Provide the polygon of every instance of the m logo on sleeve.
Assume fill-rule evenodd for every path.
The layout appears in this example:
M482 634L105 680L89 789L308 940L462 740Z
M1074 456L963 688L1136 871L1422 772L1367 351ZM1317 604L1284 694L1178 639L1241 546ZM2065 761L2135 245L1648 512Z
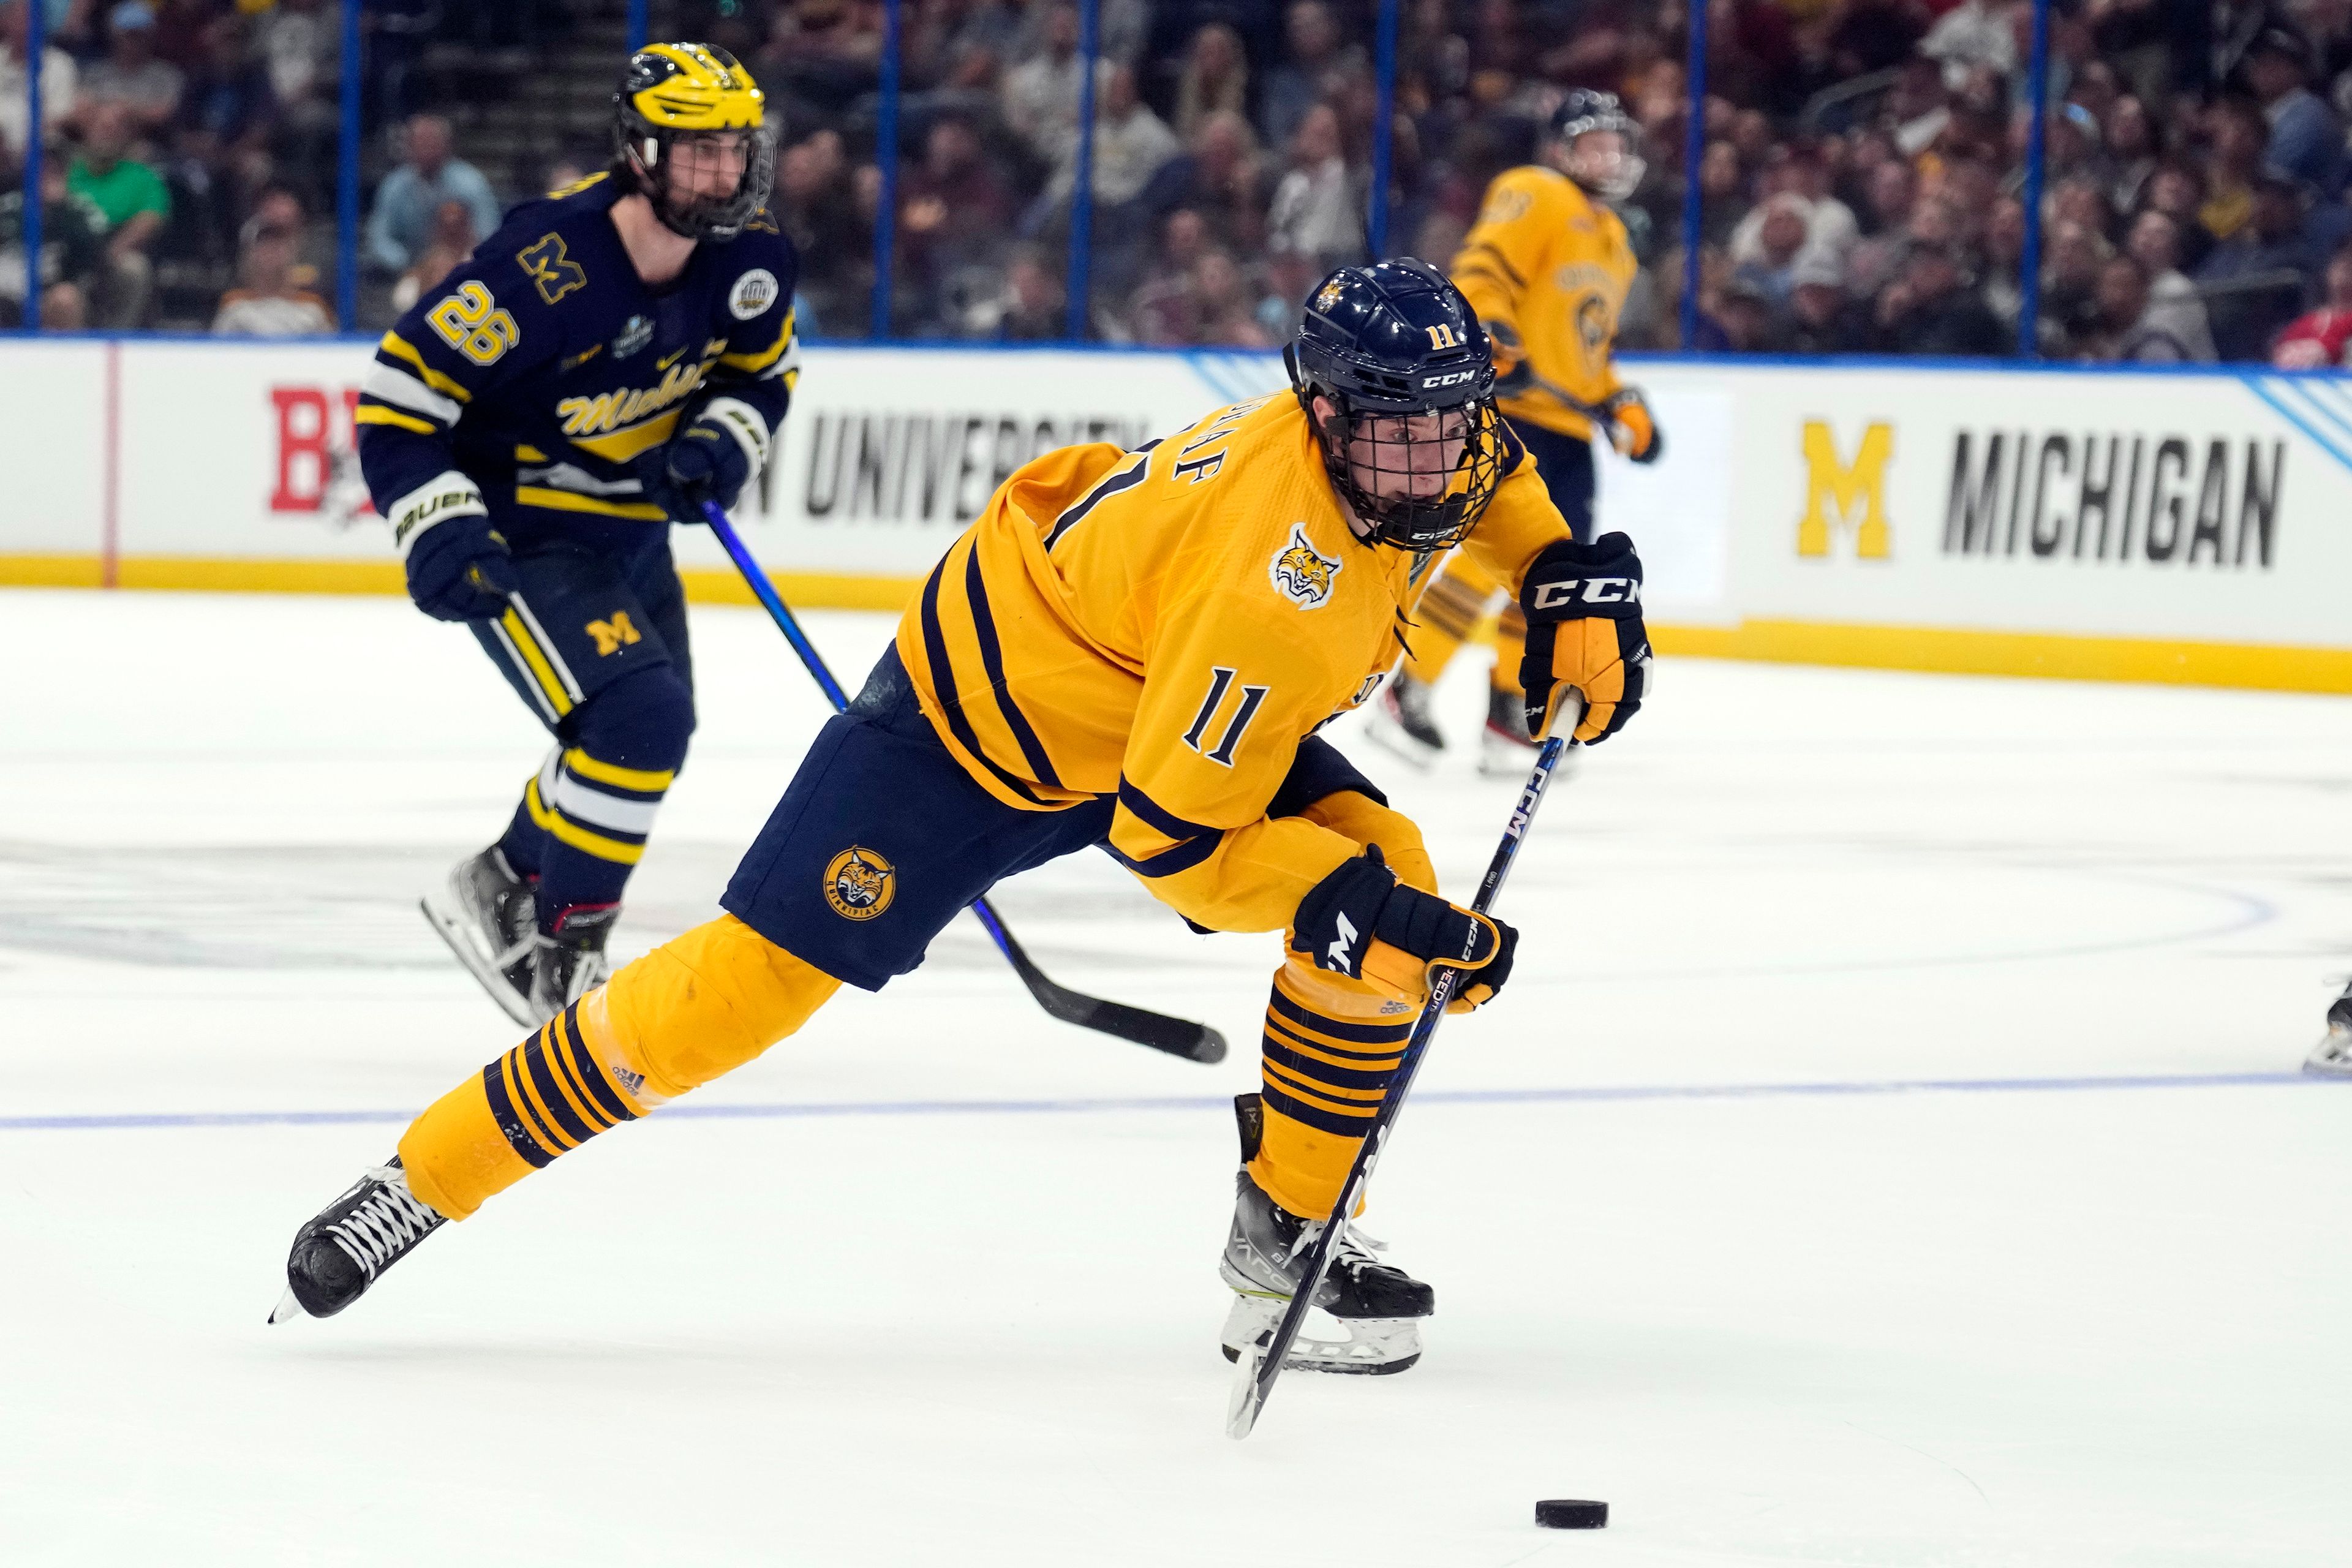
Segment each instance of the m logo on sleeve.
M583 628L594 640L599 657L610 656L625 646L639 643L643 636L634 626L627 610L614 611L609 619L591 620Z

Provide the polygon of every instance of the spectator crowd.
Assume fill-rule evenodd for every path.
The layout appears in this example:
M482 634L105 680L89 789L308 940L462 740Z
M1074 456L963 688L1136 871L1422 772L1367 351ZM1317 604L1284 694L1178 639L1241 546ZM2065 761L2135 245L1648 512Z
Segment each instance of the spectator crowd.
M1375 0L1097 0L1092 83L1073 0L903 0L895 147L885 148L883 0L685 0L653 7L657 35L707 37L737 52L769 92L780 134L775 210L803 252L803 331L862 337L874 327L878 219L889 205L888 331L902 337L1047 341L1068 335L1074 280L1066 275L1082 161L1091 196L1084 331L1106 342L1247 348L1281 342L1316 276L1370 253L1372 208L1385 208L1387 249L1449 259L1495 173L1533 156L1538 126L1570 88L1613 90L1642 127L1648 173L1620 209L1643 267L1620 329L1622 345L1773 353L2000 355L2017 353L2028 295L2031 0L1710 0L1700 131L1696 336L1682 343L1688 0L1402 0L1388 190L1374 203ZM2049 359L2344 364L2352 338L2351 0L2057 0L2050 17L2034 350ZM0 323L23 308L25 190L42 202L44 323L283 332L330 331L339 0L0 0ZM503 205L601 163L601 126L573 125L569 145L467 161L480 103L437 100L409 67L430 38L530 63L538 43L618 17L623 0L545 0L479 9L371 0L369 208L358 247L364 326L431 289L496 223ZM27 4L46 6L43 167L25 172Z

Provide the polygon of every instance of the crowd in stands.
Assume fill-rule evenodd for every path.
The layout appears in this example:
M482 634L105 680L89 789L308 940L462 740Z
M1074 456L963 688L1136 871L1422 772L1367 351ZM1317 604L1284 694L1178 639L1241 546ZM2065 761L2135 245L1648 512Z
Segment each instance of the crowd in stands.
M889 333L904 337L1052 341L1071 331L1115 342L1251 348L1281 342L1318 275L1370 253L1376 117L1373 0L1097 0L1087 274L1076 314L1068 270L1087 83L1080 7L1069 0L902 0L895 163L884 147L882 0L685 0L656 6L656 30L731 47L768 90L781 132L774 209L803 252L803 331L856 337L874 330L877 219L890 203ZM1647 175L1620 208L1643 268L1622 321L1622 345L1744 352L1996 355L2016 353L2026 294L2031 0L1708 0L1695 338L1682 344L1688 0L1402 0L1384 246L1444 261L1461 242L1492 175L1533 155L1538 125L1570 88L1614 90L1642 126ZM2342 363L2352 338L2351 0L2060 0L2051 12L2035 349L2047 359ZM0 0L0 321L23 304L23 187L41 192L45 323L293 333L331 327L338 0ZM522 168L478 167L401 62L432 26L488 50L519 51L572 19L559 0L431 13L371 4L371 194L360 249L364 317L387 315L434 286L496 223L502 205L601 163L593 138ZM44 168L26 179L26 5L47 6Z

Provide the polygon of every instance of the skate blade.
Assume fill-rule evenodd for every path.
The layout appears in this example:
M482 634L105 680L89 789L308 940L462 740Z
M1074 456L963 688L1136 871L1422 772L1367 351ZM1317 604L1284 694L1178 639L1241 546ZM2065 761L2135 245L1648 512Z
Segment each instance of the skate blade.
M270 1325L308 1315L289 1285L266 1321Z
M1258 1387L1258 1378L1262 1357L1257 1347L1253 1344L1241 1352L1227 1352L1235 1359L1236 1366L1229 1394L1225 1430L1228 1436L1236 1440L1248 1437L1263 1405Z
M418 908L455 956L514 1023L533 1029L547 1022L530 1005L476 948L463 924L426 897L420 899Z
M2331 1026L2326 1036L2318 1043L2304 1064L2303 1070L2307 1076L2352 1079L2352 1032Z
M1332 1319L1318 1309L1310 1310L1307 1322L1284 1360L1284 1370L1349 1375L1389 1375L1407 1370L1419 1361L1422 1352L1417 1319ZM1222 1335L1223 1355L1233 1363L1258 1357L1270 1340L1289 1303L1281 1298L1237 1294ZM1345 1333L1345 1339L1318 1337L1328 1327Z

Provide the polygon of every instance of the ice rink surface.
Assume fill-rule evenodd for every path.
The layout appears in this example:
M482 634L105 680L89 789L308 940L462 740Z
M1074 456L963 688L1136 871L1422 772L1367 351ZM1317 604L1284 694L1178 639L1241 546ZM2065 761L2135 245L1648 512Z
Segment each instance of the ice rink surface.
M1216 1253L1231 1206L1232 1095L1248 1089L1275 937L1194 938L1103 856L1067 860L1002 889L1007 921L1066 984L1215 1022L1238 1048L1205 1069L1046 1020L967 920L883 995L848 993L763 1061L568 1158L433 1240L342 1318L265 1328L293 1228L390 1148L409 1114L511 1043L516 1032L445 955L414 899L499 828L544 741L467 637L392 600L5 592L13 658L0 719L0 1563L28 1564L818 1564L1848 1565L1863 1568L2346 1563L2352 1552L2352 1090L2294 1073L2352 957L2352 704L2335 699L1670 661L1641 720L1557 786L1501 907L1526 937L1505 998L1442 1031L1366 1220L1439 1296L1423 1363L1393 1379L1286 1376L1247 1443L1225 1439ZM702 730L642 868L617 946L635 952L704 918L823 714L813 688L755 612L696 612ZM1335 737L1424 825L1450 889L1467 896L1516 794L1469 767L1480 677L1465 661L1441 694L1457 754L1423 778L1340 729ZM888 633L884 616L810 617L853 685ZM1538 1531L1537 1498L1608 1500L1605 1532Z

